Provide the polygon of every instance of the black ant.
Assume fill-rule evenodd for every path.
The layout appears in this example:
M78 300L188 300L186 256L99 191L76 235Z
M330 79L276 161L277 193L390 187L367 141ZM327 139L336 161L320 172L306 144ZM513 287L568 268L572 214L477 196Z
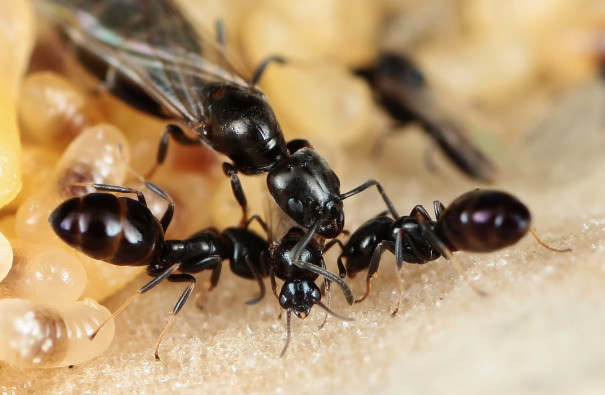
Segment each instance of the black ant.
M431 219L429 214L423 206L417 204L408 216L401 216L389 206L389 211L393 218L381 215L369 220L360 226L351 236L337 260L341 278L347 276L354 277L356 273L368 269L365 294L354 302L361 302L369 296L371 288L370 281L378 270L383 249L395 254L398 279L398 300L393 315L398 312L402 291L400 272L404 262L422 264L435 260L442 256L451 261L458 273L462 274L462 269L453 258L454 251L480 252L492 252L514 244L530 231L540 245L557 252L571 251L570 249L558 250L544 244L530 228L531 216L527 207L515 197L503 191L475 189L455 199L446 209L440 201L434 201L435 220ZM472 288L481 295L486 295L470 283ZM342 263L342 258L346 258L346 265Z
M104 82L105 88L126 102L152 115L176 120L195 133L195 137L188 136L180 126L170 124L162 134L156 164L163 163L170 138L183 145L205 145L229 157L232 163L223 163L223 171L229 177L234 195L243 211L241 227L247 222L247 201L237 172L249 175L267 173L268 189L279 207L302 227L309 230L292 252L292 259L296 265L320 274L316 265L308 265L297 258L315 233L326 238L336 238L344 229L343 200L375 185L382 191L377 181L371 180L345 193L340 193L340 181L325 160L304 139L286 142L276 117L264 94L256 86L268 64L286 62L281 57L273 56L262 62L251 79L241 75L225 56L222 30L217 34L218 44L201 36L172 0L141 1L109 2L104 5L40 3L40 7L59 24L78 49L82 65Z
M313 305L317 305L330 314L342 320L349 321L353 319L337 314L330 309L330 280L324 275L324 287L328 294L328 306L324 305L321 301L322 292L316 284L317 274L294 265L290 257L301 239L305 237L305 233L303 229L294 226L286 234L277 245L273 245L270 250L270 264L271 281L273 292L278 299L281 307L286 310L287 336L284 346L279 356L284 357L290 342L291 334L291 313L302 319L307 317ZM300 253L300 259L309 264L315 265L326 270L326 266L322 254L338 241L333 240L324 247L316 239L312 239ZM275 276L284 281L278 297L277 293ZM319 329L323 327L327 319L327 315ZM353 294L347 295L345 290L345 296L348 300Z
M169 203L161 219L156 219L147 206L144 195L139 191L131 188L104 184L64 183L73 186L91 187L99 192L69 199L59 205L49 216L49 222L57 235L67 244L88 256L114 265L133 266L147 266L147 274L155 278L142 287L120 307L89 336L92 340L104 325L119 314L139 296L153 288L164 280L190 283L175 305L170 319L158 339L155 350L155 358L159 360L159 345L192 292L196 281L192 274L211 269L210 290L218 284L223 260L229 259L231 269L236 275L257 280L260 290L259 296L248 301L248 304L256 303L264 296L265 288L262 279L268 275L267 265L262 259L270 247L266 240L246 228L227 228L222 234L212 228L201 231L184 240L164 240L164 234L173 217L174 203L168 194L150 182L145 181L145 186ZM313 271L338 283L346 293L349 304L353 302L353 295L342 279L319 266ZM137 198L119 197L105 192L136 194Z
M428 133L452 162L467 175L475 179L489 182L493 180L495 168L491 161L473 145L466 135L462 126L440 109L435 96L431 91L424 75L414 62L405 56L389 53L385 53L378 58L375 63L367 68L356 70L356 74L365 78L370 84L374 92L376 99L393 118L403 125L416 122ZM375 154L381 145L382 139L377 141L375 148Z

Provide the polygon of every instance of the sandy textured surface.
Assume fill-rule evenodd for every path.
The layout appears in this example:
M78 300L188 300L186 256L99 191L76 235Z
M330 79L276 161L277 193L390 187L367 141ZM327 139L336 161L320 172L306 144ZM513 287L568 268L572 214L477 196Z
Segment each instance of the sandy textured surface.
M305 321L293 318L293 338L285 359L277 358L285 340L285 320L278 321L279 306L271 294L255 307L243 303L257 292L255 283L237 278L225 267L219 287L207 296L203 311L191 302L184 308L160 349L161 363L153 360L154 345L183 286L166 282L138 300L116 320L116 339L104 355L72 368L29 370L0 364L0 391L23 393L212 393L277 393L300 394L344 393L524 394L529 393L568 394L596 394L605 391L605 343L601 340L605 325L605 183L605 143L605 83L594 81L563 94L542 117L550 122L538 124L523 123L515 135L526 136L508 141L502 149L506 165L496 187L511 191L530 207L538 233L544 241L558 248L572 247L573 253L557 254L538 246L530 235L511 248L492 254L457 254L467 276L489 296L480 298L444 259L423 266L405 265L402 275L405 291L399 315L390 317L396 296L393 259L386 256L368 301L349 308L338 291L334 291L333 310L356 319L350 323L331 318L322 330L316 330L324 315L317 307ZM406 213L417 203L429 208L435 198L446 203L477 185L461 177L436 153L437 174L429 173L424 160L426 137L414 129L392 138L379 160L369 160L365 141L344 151L323 152L333 159L344 191L373 176L383 181L400 212ZM346 202L347 227L351 229L383 209L376 193L371 191ZM105 302L113 310L148 280L143 276ZM351 282L356 295L363 289L363 278ZM335 255L327 255L328 267L336 270Z

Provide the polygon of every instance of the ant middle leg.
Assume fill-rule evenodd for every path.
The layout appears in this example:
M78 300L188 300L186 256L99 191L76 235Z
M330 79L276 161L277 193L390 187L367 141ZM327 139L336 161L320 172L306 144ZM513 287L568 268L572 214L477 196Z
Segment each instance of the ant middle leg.
M387 207L393 218L399 218L399 215L393 204L380 183L376 180L369 180L364 183L353 189L340 195L339 197L341 201L359 193L364 191L372 186L376 186L376 187Z
M354 296L349 286L345 283L343 279L324 268L311 264L300 259L300 255L310 242L319 227L319 222L316 222L297 243L292 250L290 257L293 264L298 267L319 275L327 279L336 283L342 290L346 300L349 305L354 304Z

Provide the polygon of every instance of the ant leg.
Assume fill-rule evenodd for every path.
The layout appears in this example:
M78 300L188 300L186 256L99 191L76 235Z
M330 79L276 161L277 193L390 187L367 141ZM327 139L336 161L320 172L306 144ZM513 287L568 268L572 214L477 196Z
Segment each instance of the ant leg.
M530 232L538 244L547 249L554 252L571 252L572 250L571 248L557 249L548 245L541 240L538 236L535 230L535 228L531 228L533 229L530 229Z
M391 315L394 316L398 313L400 305L403 292L402 285L401 275L401 271L403 264L404 259L403 248L403 235L404 231L402 230L397 233L395 243L395 250L396 266L397 278L396 276L398 294L396 306ZM414 244L409 242L409 237L407 237L408 241L408 244L412 245Z
M331 302L330 282L328 279L324 278L324 288L327 295L327 307L329 310ZM328 311L326 311L325 314L323 322L318 326L318 330L322 329L325 325L327 321L328 317ZM322 257L321 262L321 266L325 269L326 267L324 259Z
M256 304L264 298L265 294L265 287L264 282L262 277L258 271L254 266L248 255L244 257L244 258L248 267L259 286L259 295L256 297L245 302L245 303L249 305Z
M274 63L282 64L282 65L287 63L286 59L280 56L276 55L271 55L266 58L259 64L254 72L252 77L251 82L254 85L258 84L259 81L266 69L269 64Z
M352 305L354 301L354 296L349 286L345 283L343 279L325 269L301 260L299 259L302 252L310 242L313 236L316 232L319 226L319 222L316 222L313 226L297 243L294 247L291 253L290 258L293 264L298 267L322 276L336 283L342 290L346 299L348 304Z
M337 263L339 271L339 277L343 278L344 279L345 278L347 273L344 265L342 261L342 257L346 255L345 254L344 249L345 249L344 245L341 241L337 239L334 239L329 242L325 245L324 252L328 251L332 246L336 245L336 244L340 246L341 250L341 254L339 255L337 259Z
M237 171L233 165L229 163L225 162L223 165L223 170L224 174L230 178L231 185L233 193L238 203L242 209L243 213L242 219L240 222L240 227L246 227L247 219L247 200L241 184L241 182L238 176Z
M421 205L416 205L412 210L410 214L410 216L416 219L420 222L426 222L431 221L430 215L426 209Z
M393 218L399 218L399 214L392 203L381 184L375 180L369 180L357 187L347 192L340 195L340 201L364 191L372 186L376 186L376 187L387 207Z
M190 146L195 145L203 145L202 141L196 137L191 137L185 134L185 133L181 127L174 124L168 124L162 134L160 140L156 157L156 162L145 176L145 178L151 178L159 165L161 165L165 160L167 155L169 140L171 136L178 144Z
M142 294L148 291L153 288L171 275L180 268L179 264L175 264L170 267L162 272L156 277L142 287L132 296L116 310L112 314L111 316L101 323L93 333L88 338L92 341L103 327L111 320L115 318L123 311Z
M475 286L471 280L464 276L464 271L459 262L455 259L451 250L440 240L433 230L430 229L426 222L419 221L419 223L422 233L433 248L441 255L451 263L459 276L463 277L474 292L483 297L487 296L487 293Z
M275 274L273 270L271 270L270 277L271 284L272 290L277 300L278 299L279 301L279 297L277 294L276 290L277 286L275 276ZM281 310L280 312L280 317L281 315Z
M168 281L173 282L188 282L190 283L185 290L175 305L171 316L168 322L160 335L156 344L155 351L155 358L158 362L161 360L159 356L159 349L161 342L174 322L176 316L180 311L188 299L192 292L195 285L196 280L192 275L188 274L171 274L167 279Z
M287 327L286 341L280 354L279 357L282 358L285 354L288 348L291 338L291 310L289 309L287 310L286 319L286 329ZM281 311L280 313L280 318L281 316Z
M215 288L218 283L220 277L222 266L222 257L218 256L215 259L218 261L212 270L210 278L210 284L208 288L208 292Z
M145 180L146 187L160 197L167 201L168 205L160 221L163 229L165 232L172 219L174 214L175 204L173 200L170 195L169 195L163 190L159 187L149 181Z
M137 200L143 205L147 206L146 200L142 192L136 189L128 187L106 184L89 183L79 182L69 182L59 181L59 183L65 186L74 186L89 187L95 189L96 191L120 193L128 194L128 193L137 195ZM172 219L175 205L174 202L170 196L158 186L150 182L145 180L145 186L157 195L168 201L168 206L160 221L164 231L166 230Z
M65 181L59 180L58 183L66 187L73 186L85 187L92 188L97 191L106 192L124 193L125 194L129 193L137 195L137 200L143 205L147 206L146 200L142 192L133 188L108 184L93 183L81 182L77 182Z
M254 215L249 219L248 220L245 225L245 228L248 229L252 222L256 220L257 222L263 229L267 235L269 234L269 230L267 225L265 221L258 215Z
M368 272L366 280L366 291L364 295L360 298L354 301L355 303L359 303L365 300L369 295L371 291L371 280L375 275L378 270L381 258L382 250L386 249L394 253L395 243L391 241L384 240L380 241L374 250L370 263L368 267Z
M303 148L307 148L314 149L310 142L308 140L302 139L295 139L288 142L287 142L286 146L289 153L291 155L297 151Z

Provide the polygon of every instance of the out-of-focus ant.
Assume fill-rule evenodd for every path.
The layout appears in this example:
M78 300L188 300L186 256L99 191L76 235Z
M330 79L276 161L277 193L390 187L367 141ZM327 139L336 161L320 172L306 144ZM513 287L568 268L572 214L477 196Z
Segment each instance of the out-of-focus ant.
M344 225L343 200L375 185L381 190L377 182L371 180L345 193L340 193L340 181L325 160L304 139L286 142L276 117L266 98L256 85L269 62L284 63L281 57L270 57L258 67L252 78L246 78L227 59L223 51L224 38L219 29L218 44L211 39L202 37L172 0L138 1L107 0L101 4L95 0L80 0L76 2L52 0L38 3L40 8L61 26L66 36L76 45L81 64L105 83L105 88L126 102L152 115L175 120L194 132L196 137L188 136L180 126L170 124L162 135L157 162L161 164L166 154L169 138L186 145L204 144L229 157L232 163L223 163L224 173L229 176L233 192L243 212L241 227L247 222L247 201L237 172L249 175L267 173L268 189L279 207L302 227L310 230L292 251L293 264L319 274L317 265L308 265L298 257L315 234L328 238L335 238L342 232Z
M369 296L371 288L370 281L378 270L382 252L386 249L395 255L398 280L398 300L393 315L398 312L402 291L400 271L404 262L422 264L435 260L442 256L452 262L458 273L462 275L462 269L453 258L454 251L480 252L492 252L514 244L530 231L540 245L557 252L571 251L570 249L558 250L544 244L530 228L531 216L527 207L514 196L502 191L476 189L457 198L446 209L440 201L434 201L435 220L431 219L429 214L423 206L417 205L408 216L400 216L390 207L389 211L393 218L381 215L369 220L360 226L351 236L338 259L338 264L341 278L347 276L353 277L358 272L367 270L366 293L355 302L361 302ZM469 283L481 296L486 294ZM344 265L342 258L347 259Z
M491 161L473 145L466 135L464 128L451 116L444 112L421 71L409 58L397 54L387 53L380 56L375 63L367 68L355 70L356 74L363 77L370 83L376 99L393 118L403 125L416 122L428 133L450 160L454 164L469 177L488 182L494 180L495 168ZM378 140L375 150L380 147L382 140Z

